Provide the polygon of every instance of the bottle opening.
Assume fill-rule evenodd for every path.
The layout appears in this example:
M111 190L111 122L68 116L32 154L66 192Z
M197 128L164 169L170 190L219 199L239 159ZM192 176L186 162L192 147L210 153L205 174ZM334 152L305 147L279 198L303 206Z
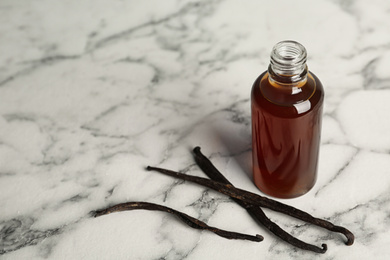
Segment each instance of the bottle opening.
M280 61L278 62L289 64L287 63L295 62L299 62L306 61L306 56L307 56L305 47L299 43L294 41L283 41L278 43L273 47L273 49L271 55L271 57L275 59L275 61Z
M269 70L270 74L286 78L284 81L291 82L295 82L304 79L307 73L307 65L306 67L307 53L305 47L299 43L294 41L283 41L276 44L273 48L271 55L270 66Z

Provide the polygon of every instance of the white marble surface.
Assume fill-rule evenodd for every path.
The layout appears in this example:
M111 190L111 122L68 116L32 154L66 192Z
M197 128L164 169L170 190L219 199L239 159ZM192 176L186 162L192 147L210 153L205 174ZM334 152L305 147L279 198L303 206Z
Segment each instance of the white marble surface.
M22 1L2 0L0 7L0 259L314 259L390 259L390 116L390 2L386 0L253 1L214 0L184 1L177 0L157 1ZM237 187L259 192L251 181L250 91L253 80L268 67L270 51L275 42L292 38L306 46L309 54L308 67L322 80L326 93L318 183L311 192L300 198L283 201L354 231L356 242L350 248L343 244L343 237L267 211L273 220L301 239L319 245L324 242L328 244L329 250L323 256L297 250L277 239L253 221L245 211L225 196L199 186L143 170L146 164L180 170L188 168L190 175L205 176L195 165L190 151L196 144ZM239 232L264 235L264 242L230 241L207 232L190 229L172 216L160 212L138 211L118 213L94 219L87 214L91 211L116 203L136 200L154 202L175 208L215 226Z

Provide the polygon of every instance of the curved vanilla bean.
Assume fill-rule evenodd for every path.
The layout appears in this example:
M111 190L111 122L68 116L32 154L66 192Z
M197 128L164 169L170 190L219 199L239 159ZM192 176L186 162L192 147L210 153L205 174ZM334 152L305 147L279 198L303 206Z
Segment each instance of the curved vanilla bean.
M241 200L234 198L232 198L235 202L247 210L250 215L259 222L271 232L276 236L288 243L292 245L301 249L306 250L312 251L318 253L325 253L327 249L327 245L322 243L322 248L305 242L294 237L290 234L285 231L279 226L268 218L260 207L251 205ZM213 180L226 184L232 185L225 177L212 163L208 158L201 153L200 147L195 147L193 150L195 160L197 164L208 177Z
M209 226L205 223L186 214L173 209L168 207L157 204L146 202L128 202L115 205L102 210L98 210L94 212L94 217L98 217L104 215L116 212L131 210L138 210L142 209L144 210L161 211L166 212L172 214L176 216L189 226L196 229L208 230L222 237L229 239L238 239L259 242L263 240L263 236L259 235L254 236L225 230L219 229L215 227Z
M331 222L313 217L309 214L291 206L267 198L254 193L237 188L229 184L225 184L204 178L189 175L161 168L148 166L146 169L150 171L151 170L170 176L196 183L215 190L229 196L243 201L249 204L268 208L274 211L283 213L290 216L332 231L344 234L347 238L346 245L352 245L354 241L354 235L348 230L342 227L333 225Z

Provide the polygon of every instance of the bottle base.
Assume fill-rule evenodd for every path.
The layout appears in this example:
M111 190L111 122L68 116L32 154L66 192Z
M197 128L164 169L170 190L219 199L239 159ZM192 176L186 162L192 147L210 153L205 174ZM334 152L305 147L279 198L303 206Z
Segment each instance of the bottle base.
M298 191L290 192L283 193L283 192L271 190L264 187L255 183L256 187L263 193L274 198L283 199L290 199L297 198L306 194L315 186L307 187L303 189L298 189Z

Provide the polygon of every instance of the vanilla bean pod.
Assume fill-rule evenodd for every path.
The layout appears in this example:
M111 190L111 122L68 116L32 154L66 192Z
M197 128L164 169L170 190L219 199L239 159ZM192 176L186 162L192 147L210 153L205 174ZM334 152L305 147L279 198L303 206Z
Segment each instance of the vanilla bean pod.
M305 242L296 238L285 231L279 226L268 218L260 207L249 204L241 200L234 198L232 198L235 202L247 210L250 215L268 229L268 230L281 239L290 244L301 249L306 250L312 251L318 253L325 253L327 249L327 245L322 243L322 248ZM193 150L194 154L194 158L197 164L208 177L213 180L217 181L221 183L232 185L225 177L212 163L207 157L203 155L199 147L195 147Z
M262 207L268 208L274 211L282 213L329 230L335 232L341 233L345 235L347 239L346 245L352 245L354 241L354 235L350 231L343 227L335 225L328 221L316 218L305 212L293 207L259 195L254 193L237 188L229 184L225 184L204 178L195 176L188 175L181 173L161 168L148 166L146 169L150 171L152 170L166 175L193 182L212 189L229 196L243 201L249 204Z
M184 213L162 205L146 202L128 202L115 205L102 210L98 210L94 212L94 217L98 217L104 215L116 212L131 210L144 210L161 211L166 212L172 214L176 216L189 226L196 229L208 230L222 237L229 239L237 239L248 240L258 242L263 241L263 236L259 235L254 236L225 230L219 229L215 227L209 226L205 223Z

